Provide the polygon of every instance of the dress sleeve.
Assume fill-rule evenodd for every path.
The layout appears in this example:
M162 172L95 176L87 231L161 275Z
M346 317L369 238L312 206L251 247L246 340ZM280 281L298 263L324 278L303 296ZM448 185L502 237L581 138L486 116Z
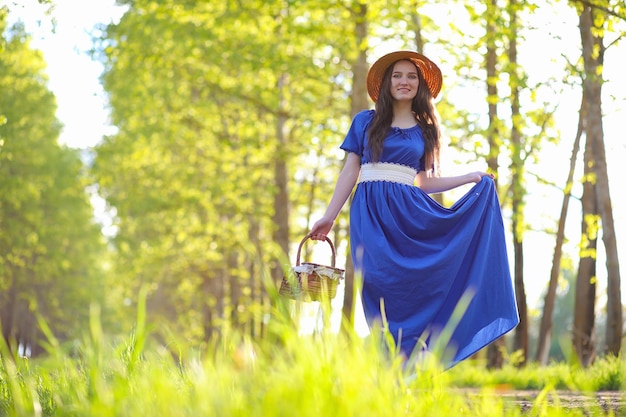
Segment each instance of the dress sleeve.
M374 110L363 110L356 115L353 119L349 130L340 148L347 152L351 152L363 156L364 152L366 133L374 114Z

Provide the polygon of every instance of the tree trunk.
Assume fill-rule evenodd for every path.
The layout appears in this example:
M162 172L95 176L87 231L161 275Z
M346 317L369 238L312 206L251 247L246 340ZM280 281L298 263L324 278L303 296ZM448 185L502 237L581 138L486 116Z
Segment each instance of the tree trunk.
M523 227L518 219L514 219L511 226L513 230L514 266L514 277L516 300L520 321L515 330L514 336L513 351L522 351L522 359L519 365L525 365L528 355L528 317L525 288L523 278L523 245L521 233L518 228ZM513 210L519 209L520 202L513 202Z
M228 272L225 267L223 271L219 271L215 274L208 272L202 274L202 291L204 301L202 305L202 322L205 341L212 340L219 336L221 331L220 325L224 308L224 284L229 278Z
M415 0L410 5L410 10L413 10L410 14L410 21L412 26L412 30L414 34L415 46L415 50L420 53L425 54L425 48L424 39L422 35L422 26L419 11L421 0ZM430 196L440 204L444 206L444 193L437 193Z
M273 239L279 246L285 255L289 256L289 214L288 181L288 172L286 160L286 145L287 141L285 133L285 126L287 121L287 117L286 113L278 110L276 122L276 136L277 142L276 157L274 160L274 171L276 190L274 197L274 208L273 223L275 227L273 234ZM284 92L287 82L288 74L282 74L278 79L277 86L279 101L279 110L286 107ZM273 265L272 272L272 279L278 284L281 280L284 272L282 267L278 261Z
M359 111L369 108L366 86L366 79L368 70L367 57L367 40L368 36L367 5L365 2L358 2L353 10L353 14L355 25L355 32L356 44L360 47L357 57L352 66L353 79L352 84L351 104L350 115L352 119ZM344 323L351 328L354 326L355 289L354 284L355 275L354 266L352 261L350 245L348 245L346 257L347 261L344 281L345 285L344 297L342 310ZM348 237L350 231L348 226L346 232Z
M607 279L607 308L606 331L606 352L616 356L620 355L623 332L623 322L621 292L621 282L617 244L606 165L606 158L603 138L595 137L593 142L596 161L595 167L596 171L596 199L598 203L598 208L602 223L602 237L606 255Z
M498 161L497 157L499 152L501 141L499 138L499 121L497 111L497 103L498 91L496 83L497 77L497 49L496 45L497 29L495 22L495 14L498 8L496 0L490 0L487 4L487 17L486 36L487 40L486 45L487 50L486 55L487 88L488 100L488 110L489 126L487 139L489 144L489 153L487 157L488 170L496 174L498 170ZM490 345L487 349L487 367L492 369L502 367L504 360L504 339L500 338Z
M536 361L543 365L547 364L551 342L554 310L555 308L556 290L561 269L562 247L565 235L565 226L573 181L578 153L580 146L580 142L583 131L583 103L581 102L577 134L574 143L570 160L570 165L568 173L558 225L556 240L548 289L544 299L543 315L542 316L536 356Z
M242 271L242 265L240 265L239 252L231 249L226 256L228 271L230 277L226 291L226 301L224 318L228 318L229 322L233 328L242 331L246 328L245 327L251 325L251 316L250 311L245 308L245 306L252 306L251 300L245 295L244 288L251 285L251 282L244 280L237 271Z
M580 259L576 284L576 289L574 313L573 340L574 349L581 363L585 367L591 365L595 357L595 309L596 281L597 213L597 204L594 186L590 179L592 172L593 157L592 152L592 143L587 139L585 147L584 160L584 174L582 204L583 219L581 229ZM583 93L583 115L588 111L588 104Z
M498 169L498 156L501 145L497 107L498 97L498 89L496 83L498 77L497 66L497 54L496 39L498 30L495 24L495 16L493 16L498 7L496 0L490 0L487 6L489 11L487 21L486 67L487 79L488 110L489 126L488 132L489 152L486 160L488 168L491 172L497 173Z
M13 268L9 265L7 269L9 270L7 275L10 277L9 289L1 298L5 300L0 307L0 329L4 340L8 346L12 346L13 341L12 340L15 336L15 314L17 302L18 301L16 280L14 276Z
M424 40L422 34L421 27L422 27L420 15L418 12L420 4L419 0L411 3L411 10L413 10L410 16L414 34L415 44L416 49L415 50L421 53L424 53Z
M258 222L253 217L250 221L250 226L248 232L249 240L253 249L253 253L247 253L247 269L250 276L249 280L250 290L250 301L254 308L259 308L260 314L256 314L252 313L250 335L253 337L262 337L265 333L265 325L263 317L271 312L267 307L267 298L266 283L263 278L263 271L261 266L263 257L263 251L259 236L260 227Z
M593 170L595 174L595 187L597 206L602 222L602 231L603 241L606 253L606 262L608 279L607 296L607 315L606 336L607 352L617 356L620 352L621 346L623 320L622 313L619 263L608 177L603 133L601 93L603 80L602 73L604 50L602 34L603 24L597 27L595 22L606 22L606 17L598 16L605 12L586 6L580 16L580 26L585 74L583 85L584 93L588 101L588 107L586 129L587 139L591 144L593 159Z
M514 350L523 352L522 362L518 365L524 365L528 357L528 318L526 297L524 281L524 255L523 238L525 226L524 215L524 198L525 194L524 179L524 163L522 138L519 124L520 116L519 90L521 78L518 73L517 58L517 10L518 6L516 0L510 0L509 5L510 30L508 55L509 61L509 82L511 90L511 112L512 126L511 131L512 213L512 230L514 254L514 278L516 293L516 299L520 321L515 330L514 343Z

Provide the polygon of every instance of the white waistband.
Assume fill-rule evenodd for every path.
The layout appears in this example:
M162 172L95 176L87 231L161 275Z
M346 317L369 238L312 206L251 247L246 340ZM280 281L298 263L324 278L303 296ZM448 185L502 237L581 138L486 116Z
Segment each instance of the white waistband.
M403 165L391 163L369 163L361 165L361 172L359 182L383 181L394 182L410 185L414 185L415 178L417 174L416 170L410 167Z

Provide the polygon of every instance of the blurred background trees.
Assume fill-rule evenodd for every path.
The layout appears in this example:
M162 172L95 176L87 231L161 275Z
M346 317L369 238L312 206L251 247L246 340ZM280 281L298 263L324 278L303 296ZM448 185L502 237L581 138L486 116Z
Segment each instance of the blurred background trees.
M45 340L38 322L42 317L62 341L79 334L88 321L90 302L103 302L105 297L103 282L105 250L105 241L96 222L86 189L89 184L84 166L77 151L57 144L61 125L55 116L56 108L55 97L46 86L45 63L40 52L32 50L29 46L29 38L20 25L7 29L7 10L0 9L0 81L0 322L2 335L13 347L22 353L35 355L43 351L42 344Z
M460 2L442 6L430 1L210 1L138 0L121 2L128 8L120 21L108 25L94 42L95 57L105 65L101 81L108 96L115 133L102 139L88 159L57 143L59 128L53 96L46 88L45 65L39 53L29 48L28 35L18 27L5 27L10 7L3 9L0 115L0 315L4 338L35 348L42 339L36 321L39 314L64 341L76 337L93 303L101 306L109 332L128 331L141 288L148 292L148 319L163 344L176 334L197 345L218 337L225 323L255 337L262 337L273 307L272 294L285 269L293 263L294 249L329 200L344 154L337 149L355 112L371 106L364 87L369 62L389 49L418 49L442 64L446 77L438 107L450 146L458 151L459 163L480 159L497 175L503 211L510 231L513 271L522 321L510 343L496 342L488 353L489 366L500 366L508 349L520 352L523 360L561 358L553 346L563 341L563 312L576 312L567 331L583 364L592 362L596 347L595 250L600 229L607 255L608 284L605 352L619 354L623 330L619 266L602 132L601 87L605 35L616 45L625 31L623 4L570 2L580 17L580 61L564 64L563 79L578 86L582 96L580 136L584 141L584 173L571 174L563 195L569 201L573 182L581 186L583 215L580 260L575 283L560 254L565 231L555 232L555 267L542 278L547 290L539 331L525 300L524 237L529 228L525 209L532 168L543 148L561 139L553 117L564 80L529 77L521 49L539 11L535 5L513 0ZM353 323L354 279L349 259L348 224L346 210L338 220L332 237L348 267L343 300L335 300L345 322ZM88 190L94 190L107 201L117 232L105 245L91 213ZM445 7L455 8L455 23L442 27L436 17ZM446 206L456 197L452 193L437 197ZM321 256L307 244L303 257ZM564 223L568 206L559 214Z

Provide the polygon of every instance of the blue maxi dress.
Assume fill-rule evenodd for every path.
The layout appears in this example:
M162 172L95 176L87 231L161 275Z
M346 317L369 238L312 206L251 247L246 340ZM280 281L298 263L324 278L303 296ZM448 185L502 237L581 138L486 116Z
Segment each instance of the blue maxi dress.
M501 211L493 180L485 177L449 208L443 207L418 187L397 182L381 181L360 182L357 186L350 209L350 232L352 257L356 269L363 277L362 300L365 316L370 326L385 321L399 348L407 357L416 351L430 350L437 337L449 323L457 323L450 337L440 337L449 353L445 360L447 368L468 357L514 328L519 321L508 261ZM385 142L380 162L409 166L418 171L423 170L424 141L421 128L416 126L408 129L392 128ZM341 147L345 151L359 154L362 165L371 162L367 145L367 130L374 114L374 110L364 110L356 115ZM451 315L465 294L470 298L459 321Z

